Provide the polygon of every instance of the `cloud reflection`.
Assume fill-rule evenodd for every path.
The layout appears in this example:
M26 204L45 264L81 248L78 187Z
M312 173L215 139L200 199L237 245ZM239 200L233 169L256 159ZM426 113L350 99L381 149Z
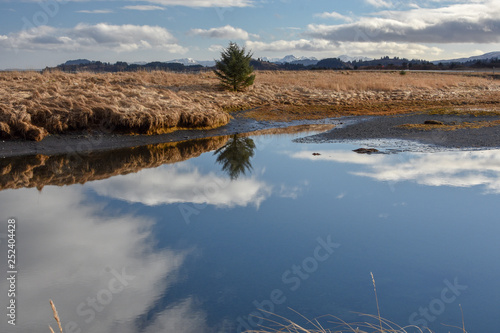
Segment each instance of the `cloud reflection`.
M196 167L186 163L182 163L174 165L166 165L155 169L143 170L137 173L124 176L118 176L88 185L100 195L135 203L141 203L145 205L152 206L164 204L183 203L208 204L220 207L229 207L253 205L257 207L267 198L271 195L272 187L264 182L251 177L241 177L233 181L219 176L212 172L204 174Z
M18 223L18 290L17 300L19 304L17 325L21 331L26 333L43 331L50 324L54 324L48 299L54 299L66 331L81 332L133 333L137 331L137 319L150 311L176 280L178 271L189 254L189 250L154 249L151 234L152 220L134 215L115 214L111 216L103 216L101 204L90 202L82 186L58 187L46 186L41 194L35 189L8 190L0 192L0 210L15 217ZM175 323L176 332L193 332L195 327L199 333L204 331L204 315L186 300L159 313L152 321L154 326L172 327L169 323ZM0 283L0 294L7 295L7 282L4 278ZM7 326L6 322L2 319L0 327ZM146 332L155 331L146 326ZM3 241L0 248L6 248ZM72 325L73 329L68 329L67 325Z
M291 158L329 161L362 165L364 170L351 172L351 174L367 177L380 181L400 182L405 181L413 181L419 184L431 186L446 186L461 187L484 186L488 192L500 193L500 150L466 151L453 151L425 153L382 154L372 155L362 155L349 151L319 151L320 156L313 156L311 151L303 151L290 154Z

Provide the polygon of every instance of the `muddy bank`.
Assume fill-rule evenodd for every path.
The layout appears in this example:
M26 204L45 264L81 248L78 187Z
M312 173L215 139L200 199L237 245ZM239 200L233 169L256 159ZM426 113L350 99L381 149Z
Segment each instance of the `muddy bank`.
M239 112L234 114L234 118L229 124L219 128L210 130L185 130L159 135L119 135L114 133L52 135L40 142L20 140L5 140L0 143L0 158L34 155L53 155L57 154L76 155L149 145L247 133L255 135L278 134L308 131L323 131L323 133L309 136L297 140L300 142L311 143L335 142L347 140L390 139L411 140L442 147L461 148L500 147L500 115L496 114L489 115L459 114L441 114L417 113L401 115L364 117L356 116L349 117L329 118L317 120L297 120L285 122L260 121L246 117L247 112ZM428 120L439 122L444 125L423 125ZM334 125L333 130L322 125ZM475 124L479 124L480 128L473 128Z
M488 115L475 116L471 114L437 114L419 113L403 115L372 117L358 117L344 118L344 125L337 127L331 131L307 137L296 141L307 143L313 143L334 142L348 140L393 139L412 140L426 144L452 148L500 147L500 115Z
M95 151L108 151L116 149L142 146L163 143L176 142L190 140L260 131L255 135L271 134L275 131L293 126L307 126L300 130L319 130L312 124L328 124L337 125L343 122L339 119L307 120L301 120L286 122L281 122L259 121L243 117L245 112L234 113L234 119L227 125L211 130L181 130L166 134L152 135L122 135L110 133L90 134L83 133L79 134L52 135L39 142L20 140L3 140L0 144L0 158L41 154L42 155L51 155L58 154L77 155Z

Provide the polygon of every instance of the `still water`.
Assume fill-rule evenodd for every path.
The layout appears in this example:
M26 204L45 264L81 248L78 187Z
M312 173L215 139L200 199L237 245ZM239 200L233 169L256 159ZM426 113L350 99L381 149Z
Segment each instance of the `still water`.
M139 332L237 332L272 325L266 320L282 316L308 326L298 313L310 319L329 314L348 322L367 321L357 313L378 314L371 273L375 278L381 316L402 326L427 326L437 332L455 331L446 325L462 326L461 304L466 328L471 332L496 332L500 326L500 225L498 215L500 184L500 150L468 151L411 151L364 155L353 152L359 145L344 143L303 144L292 141L303 134L275 136L227 137L76 156L44 156L2 160L0 202L2 215L1 252L7 253L7 218L14 217L17 222L17 308L16 327L9 325L5 313L0 320L0 332L48 332L47 324L55 325L48 299L54 300L66 332L134 333ZM6 308L9 285L4 278L0 283L3 313ZM7 272L5 257L1 263L3 276ZM322 324L335 328L331 317Z

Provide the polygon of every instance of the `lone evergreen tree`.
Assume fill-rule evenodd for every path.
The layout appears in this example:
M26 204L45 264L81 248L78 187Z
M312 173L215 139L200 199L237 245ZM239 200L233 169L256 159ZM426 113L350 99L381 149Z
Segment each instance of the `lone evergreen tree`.
M240 48L236 43L230 42L228 48L221 52L221 60L216 61L216 68L215 73L220 80L222 86L233 91L241 91L254 83L255 78L255 74L253 74L253 68L250 64L252 54L249 52L245 54L245 47Z

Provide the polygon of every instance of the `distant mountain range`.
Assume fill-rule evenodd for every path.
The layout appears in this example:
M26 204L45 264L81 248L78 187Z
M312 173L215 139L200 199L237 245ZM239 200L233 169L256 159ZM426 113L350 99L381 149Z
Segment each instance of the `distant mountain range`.
M282 58L269 58L267 57L259 58L260 61L273 63L278 64L284 64L301 65L308 66L315 65L321 60L314 57L297 57L293 55L288 55ZM211 67L215 66L215 61L204 61L196 60L192 58L182 58L168 61L166 63L177 63L185 65L183 66L201 65L205 67ZM372 58L362 57L353 57L344 55L337 57L344 62L361 61L367 61L372 60ZM143 65L147 63L133 63Z
M166 62L169 63L177 63L185 65L183 66L187 66L200 65L206 67L211 67L215 66L215 62L214 60L204 61L195 60L192 58L184 58L180 59L176 59L168 61Z
M295 65L300 64L305 66L314 65L319 61L317 58L313 57L296 57L293 55L288 55L282 58L272 58L264 57L259 59L262 61L278 64L291 64Z
M302 65L306 66L317 65L320 60L314 57L296 57L293 55L288 55L283 58L270 58L264 57L260 59L263 61L267 61L272 63L281 64L285 64ZM372 60L372 58L364 57L353 57L346 55L342 55L337 58L344 62L361 61L367 61Z
M471 61L484 60L488 60L498 58L500 58L500 52L492 52L481 55L466 58L450 59L446 60L432 61L432 63L437 64L441 63L445 64L450 63L463 63Z
M262 58L252 59L251 64L256 70L308 70L331 69L372 69L405 70L409 69L416 70L451 70L480 69L500 67L500 52L491 52L483 55L466 58L443 60L430 62L425 60L400 58L396 57L391 58L387 56L376 59L364 57L352 57L345 55L334 58L319 59L312 57L297 57L293 55L288 55L283 58ZM84 71L103 72L134 71L139 70L164 70L188 72L196 72L202 70L208 70L215 65L215 61L200 61L190 58L184 58L161 62L138 62L134 63L118 62L114 64L84 59L70 60L56 67L60 70L70 72Z
M288 55L282 58L271 58L265 57L257 59L258 61L284 65L288 64L292 65L315 66L322 61L326 59L318 59L314 57L297 57L293 55ZM457 63L463 63L477 61L486 61L491 59L500 58L500 52L491 52L478 56L474 56L467 58L450 59L434 61L430 62L436 65L440 63L444 64ZM202 61L191 58L182 58L180 59L175 59L167 61L164 63L177 64L181 64L185 66L198 66L211 67L215 66L215 60ZM360 56L354 57L346 55L335 57L345 63L351 63L356 62L367 63L371 61L377 61L376 59ZM87 65L93 62L86 59L69 60L63 64L68 66L75 65ZM132 64L142 66L147 64L147 62L136 62Z

